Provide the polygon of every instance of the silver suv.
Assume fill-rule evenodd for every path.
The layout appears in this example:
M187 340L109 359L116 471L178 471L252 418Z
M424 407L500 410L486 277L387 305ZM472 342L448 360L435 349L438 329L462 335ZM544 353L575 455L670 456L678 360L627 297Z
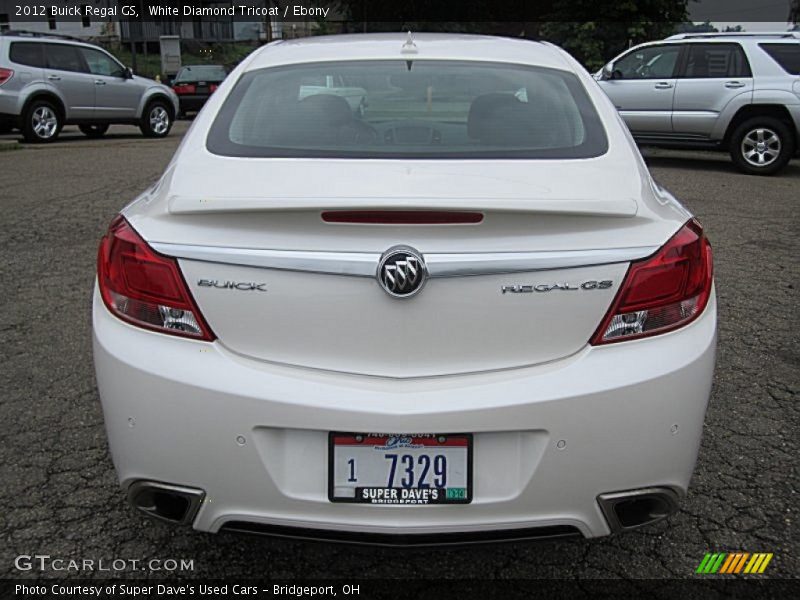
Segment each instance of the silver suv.
M155 81L137 76L102 48L75 39L22 32L8 32L0 35L0 132L18 126L28 142L53 142L65 124L77 124L82 132L89 137L101 137L111 124L137 124L146 137L163 137L168 134L178 110L178 98L171 89Z
M637 141L644 144L663 146L728 149L736 166L745 173L767 175L775 173L786 165L800 144L800 32L769 34L679 34L660 41L639 45L621 54L595 74L595 78L616 106Z

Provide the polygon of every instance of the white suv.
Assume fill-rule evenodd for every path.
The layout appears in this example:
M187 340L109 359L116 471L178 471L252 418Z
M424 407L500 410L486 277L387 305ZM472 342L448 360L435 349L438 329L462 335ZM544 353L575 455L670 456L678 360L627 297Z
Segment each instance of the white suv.
M618 56L594 75L614 103L636 139L642 143L661 146L716 148L730 151L733 161L740 170L749 174L771 175L784 167L796 151L800 134L800 33L786 32L771 34L679 34L661 41L639 45Z
M146 137L163 137L168 134L178 110L178 98L171 89L153 80L136 76L109 53L97 46L67 37L13 31L0 34L0 132L18 126L29 143L54 142L65 124L76 124L84 134L90 137L101 137L111 124L137 124Z

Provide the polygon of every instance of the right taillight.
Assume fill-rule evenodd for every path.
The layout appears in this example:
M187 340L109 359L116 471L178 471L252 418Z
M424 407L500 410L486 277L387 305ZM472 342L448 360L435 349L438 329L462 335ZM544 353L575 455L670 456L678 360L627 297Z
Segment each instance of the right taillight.
M0 85L4 84L7 81L14 75L14 71L10 69L4 68L0 68Z
M98 285L103 300L108 309L119 318L133 325L167 334L207 341L215 339L194 301L182 276L176 259L156 253L139 235L122 216L118 216L112 222L101 242L98 252L97 271Z
M635 339L667 332L686 325L702 313L709 301L713 277L712 252L701 226L696 220L692 219L683 226L658 252L646 259L632 262L621 287L610 309L595 333L590 343L596 345Z

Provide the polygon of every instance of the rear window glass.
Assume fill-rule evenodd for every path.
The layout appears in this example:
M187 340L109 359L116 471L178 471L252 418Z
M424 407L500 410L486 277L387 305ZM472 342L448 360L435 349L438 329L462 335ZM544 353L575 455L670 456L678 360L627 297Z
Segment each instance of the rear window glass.
M431 158L586 158L606 153L607 141L602 123L579 79L573 74L557 70L517 65L477 62L391 60L306 64L264 69L243 74L227 98L210 131L207 146L210 151L222 155L252 157Z
M800 43L792 44L760 44L760 47L780 65L784 70L793 75L800 75Z
M711 43L707 44L693 43L689 45L688 55L683 75L687 78L716 78L739 77L751 77L752 73L744 52L739 44L725 43Z
M15 63L29 66L40 67L44 67L44 59L43 44L32 42L15 42L10 45L9 59Z
M183 67L178 73L175 79L176 82L222 81L226 76L226 72L224 68L220 66L208 65L198 65L200 66Z

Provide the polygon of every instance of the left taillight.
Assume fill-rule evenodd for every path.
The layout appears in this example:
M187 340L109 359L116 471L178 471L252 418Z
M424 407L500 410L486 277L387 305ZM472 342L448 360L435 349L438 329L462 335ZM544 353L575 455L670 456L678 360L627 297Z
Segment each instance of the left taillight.
M180 271L176 259L158 254L146 243L122 216L117 216L110 225L108 231L101 241L98 252L97 269L99 289L105 304L112 313L123 320L137 326L167 334L213 342L215 336L204 320L189 291Z
M691 219L663 246L649 258L632 262L618 294L609 311L598 328L590 343L596 345L629 340L665 333L687 325L703 312L710 297L713 280L713 264L711 247L698 221Z
M177 84L173 86L173 90L177 95L194 94L196 93L196 86L193 84Z
M14 71L10 69L4 68L0 68L0 85L3 85L7 81L14 75Z

